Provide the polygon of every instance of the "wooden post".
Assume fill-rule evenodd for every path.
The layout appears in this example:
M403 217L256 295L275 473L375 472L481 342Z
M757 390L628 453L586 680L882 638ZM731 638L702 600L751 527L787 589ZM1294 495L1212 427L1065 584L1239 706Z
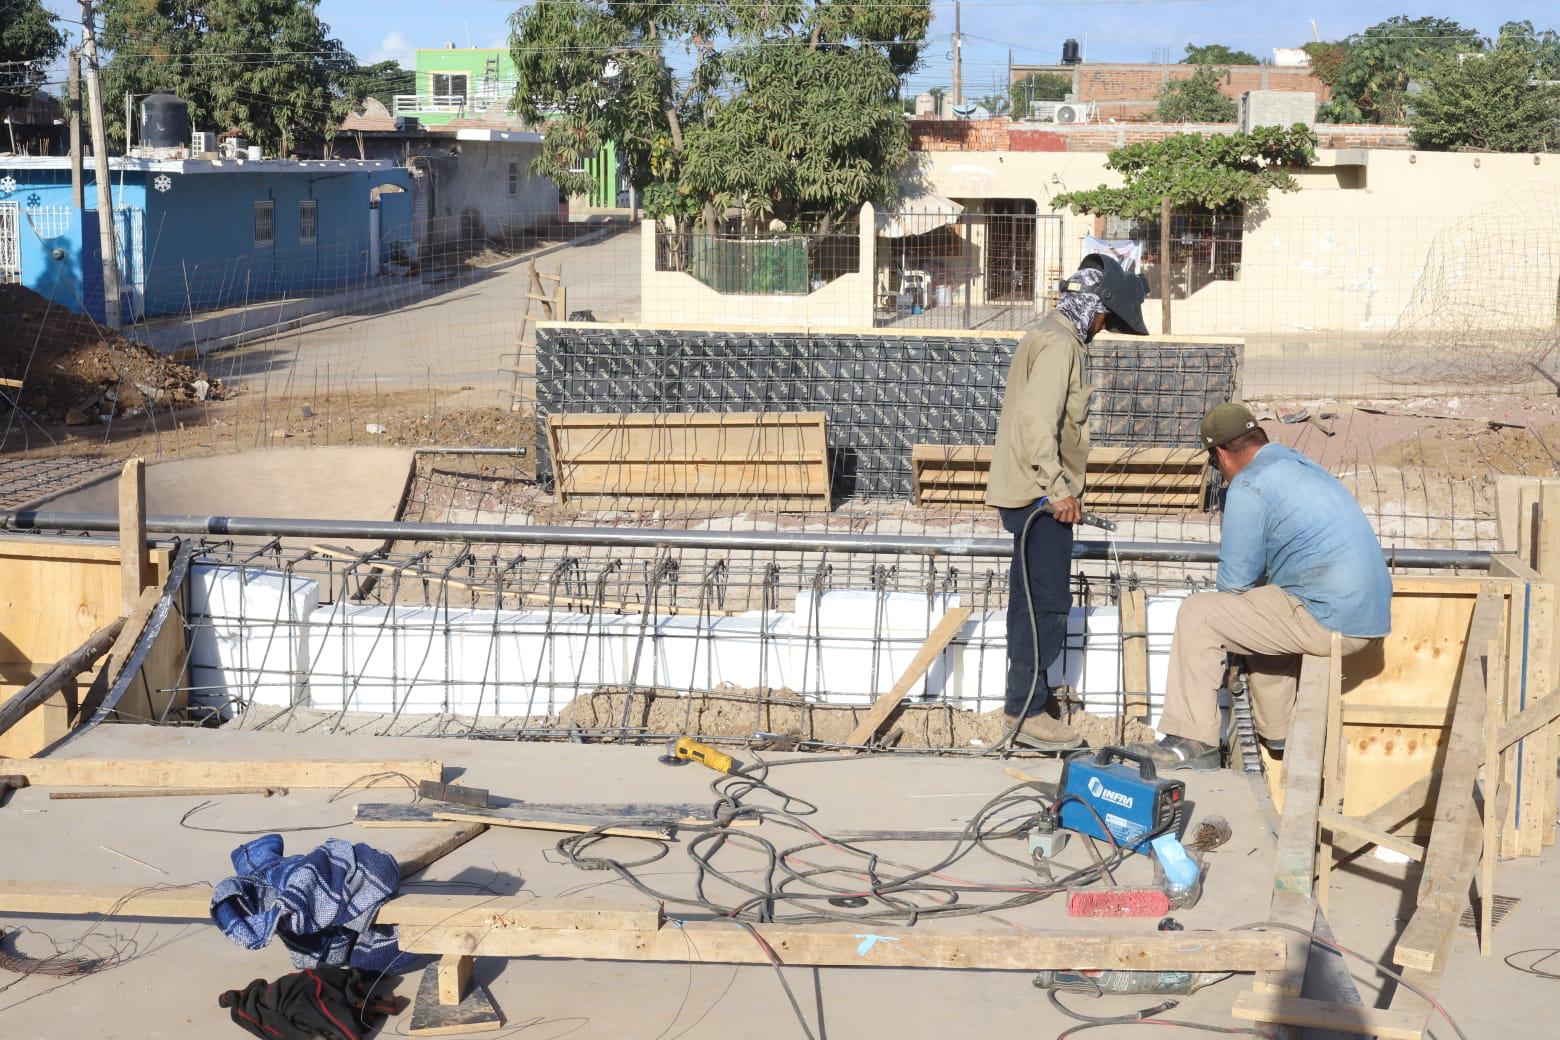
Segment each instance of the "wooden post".
M1172 332L1171 301L1171 202L1166 195L1161 201L1160 224L1160 285L1162 300L1162 334L1168 335Z
M1326 822L1326 812L1341 812L1343 801L1341 738L1342 734L1341 701L1341 669L1342 665L1341 634L1333 632L1328 662L1326 725L1323 756L1321 816L1318 833L1320 847L1317 865L1316 901L1324 915L1328 910L1330 881L1333 859L1334 830Z
M151 568L147 548L145 493L145 461L138 457L127 460L119 481L119 509L120 531L122 612L127 614L133 609L144 588L151 584Z
M460 1005L469 984L474 961L472 956L443 955L438 962L439 1003L449 1005Z
M86 61L86 79L92 140L93 144L103 288L105 323L116 332L121 328L121 296L115 239L115 223L103 106L99 78L99 57L95 38L92 0L80 0L83 34L82 53ZM130 597L125 610L133 603L134 597Z
M1545 601L1546 610L1535 610L1535 618L1544 625L1543 640L1547 640L1548 666L1533 692L1536 697L1557 696L1551 692L1560 678L1560 626L1553 611L1553 588L1560 580L1560 482L1547 481L1541 485L1538 514L1534 517L1535 569L1549 584ZM1556 836L1556 760L1560 753L1560 723L1552 723L1541 731L1537 753L1541 846L1554 843Z
M1123 654L1123 670L1124 712L1129 717L1144 719L1150 714L1146 602L1146 592L1142 589L1122 589L1120 611Z
M69 147L71 159L73 205L79 213L84 207L83 151L81 119L81 72L79 50L72 49L68 54L67 75L67 104L69 115Z
M1479 895L1479 918L1478 937L1481 955L1488 956L1494 951L1492 942L1494 885L1499 829L1503 822L1504 810L1497 792L1501 792L1500 748L1496 745L1501 723L1498 708L1504 699L1508 662L1497 641L1492 641L1486 650L1489 666L1484 727L1484 741L1481 783L1483 802L1483 831L1478 889ZM1517 605L1508 601L1508 621L1516 613ZM1512 584L1514 596L1519 586ZM1514 663L1520 668L1520 659Z

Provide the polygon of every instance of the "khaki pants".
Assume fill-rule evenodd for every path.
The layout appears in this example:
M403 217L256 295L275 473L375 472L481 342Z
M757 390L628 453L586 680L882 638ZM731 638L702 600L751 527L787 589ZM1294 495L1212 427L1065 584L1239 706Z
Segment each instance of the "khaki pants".
M1217 692L1223 682L1226 653L1247 655L1250 677L1250 697L1257 730L1268 741L1286 739L1295 702L1302 654L1328 656L1332 633L1316 621L1299 601L1277 586L1262 586L1243 593L1202 592L1188 598L1178 612L1171 650L1164 708L1159 727L1162 732L1216 745L1220 738L1220 716ZM1345 656L1361 651L1376 640L1345 636L1341 642Z

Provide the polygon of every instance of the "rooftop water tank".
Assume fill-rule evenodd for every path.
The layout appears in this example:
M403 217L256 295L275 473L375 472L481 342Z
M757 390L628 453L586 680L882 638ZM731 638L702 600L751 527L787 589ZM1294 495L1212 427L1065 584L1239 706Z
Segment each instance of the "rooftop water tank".
M185 102L169 91L159 90L145 97L140 104L140 131L139 142L144 148L178 148L188 146L191 140L188 108Z
M1068 39L1063 42L1061 64L1080 64L1082 59L1080 45L1076 39Z

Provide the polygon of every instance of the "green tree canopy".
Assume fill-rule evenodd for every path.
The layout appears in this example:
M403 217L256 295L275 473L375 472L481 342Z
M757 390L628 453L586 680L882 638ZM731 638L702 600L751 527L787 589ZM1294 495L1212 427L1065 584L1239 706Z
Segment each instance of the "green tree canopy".
M45 79L45 67L62 53L66 45L66 37L57 26L55 16L45 9L39 0L0 0L0 113L24 102Z
M1027 118L1035 111L1035 102L1064 100L1073 88L1072 76L1058 73L1032 73L1016 80L1010 88L1011 102L1011 115L1017 119Z
M1196 45L1188 42L1182 61L1187 64L1232 65L1255 65L1260 63L1258 58L1249 52L1234 49L1222 44Z
M1476 31L1462 26L1454 20L1435 17L1411 18L1402 14L1388 19L1334 44L1306 44L1317 77L1331 89L1332 99L1318 108L1318 120L1328 122L1402 123L1406 117L1409 81L1424 74L1441 54L1480 49L1482 42Z
M1235 101L1219 91L1220 81L1227 75L1228 69L1201 64L1190 77L1170 81L1160 90L1155 115L1159 120L1167 122L1233 122L1237 118L1238 107Z
M347 73L344 81L347 95L357 95L359 99L373 97L392 112L394 96L416 94L416 75L414 71L403 68L396 60L392 59L368 65L356 67Z
M585 190L584 161L612 140L649 214L687 219L702 213L707 221L735 206L750 220L833 221L869 201L882 201L896 190L895 173L908 155L908 138L897 95L900 77L915 67L930 19L929 0L889 5L861 0L825 0L732 4L705 0L624 2L552 0L523 7L511 18L511 51L519 74L514 107L529 123L545 124L543 148L533 168L570 192ZM685 54L692 67L679 79L668 56Z
M1423 74L1423 89L1413 98L1411 122L1415 147L1438 150L1467 148L1508 152L1551 151L1560 146L1560 87L1541 82L1542 53L1531 35L1512 34L1503 36L1495 48L1484 53L1444 54Z
M363 94L355 60L316 14L318 0L101 0L102 44L114 54L103 70L104 94L110 100L130 91L139 96L163 88L174 90L189 106L193 127L221 132L237 127L251 141L283 155L301 140L328 138ZM110 136L123 143L125 135L120 105L105 105Z
M1210 135L1176 134L1159 141L1137 143L1111 151L1105 166L1121 175L1122 186L1105 186L1057 195L1051 201L1052 209L1068 208L1075 214L1116 215L1129 218L1154 219L1159 216L1162 200L1167 198L1175 209L1195 208L1213 212L1234 212L1263 203L1271 191L1291 192L1299 189L1291 171L1309 165L1315 158L1316 137L1306 126L1297 123L1293 128L1261 127L1248 134Z

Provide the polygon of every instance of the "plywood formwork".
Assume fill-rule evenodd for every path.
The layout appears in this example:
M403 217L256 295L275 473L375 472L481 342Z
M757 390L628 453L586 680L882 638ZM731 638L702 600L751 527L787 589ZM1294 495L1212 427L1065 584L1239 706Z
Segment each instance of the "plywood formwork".
M0 702L9 699L56 661L71 653L93 632L123 613L122 561L118 543L92 539L12 536L0 538ZM141 680L133 683L118 709L123 717L156 719L182 707L182 691L186 641L182 623L164 626L143 669ZM70 691L65 691L30 713L0 737L0 757L31 756L64 736L73 722ZM149 552L152 580L160 585L170 572L172 552L156 546Z
M1096 446L1089 451L1084 500L1089 509L1104 512L1158 513L1197 511L1204 508L1207 494L1207 454L1199 448L1167 447L1118 448ZM911 451L913 499L917 505L951 505L984 508L993 450L989 445L915 444Z

